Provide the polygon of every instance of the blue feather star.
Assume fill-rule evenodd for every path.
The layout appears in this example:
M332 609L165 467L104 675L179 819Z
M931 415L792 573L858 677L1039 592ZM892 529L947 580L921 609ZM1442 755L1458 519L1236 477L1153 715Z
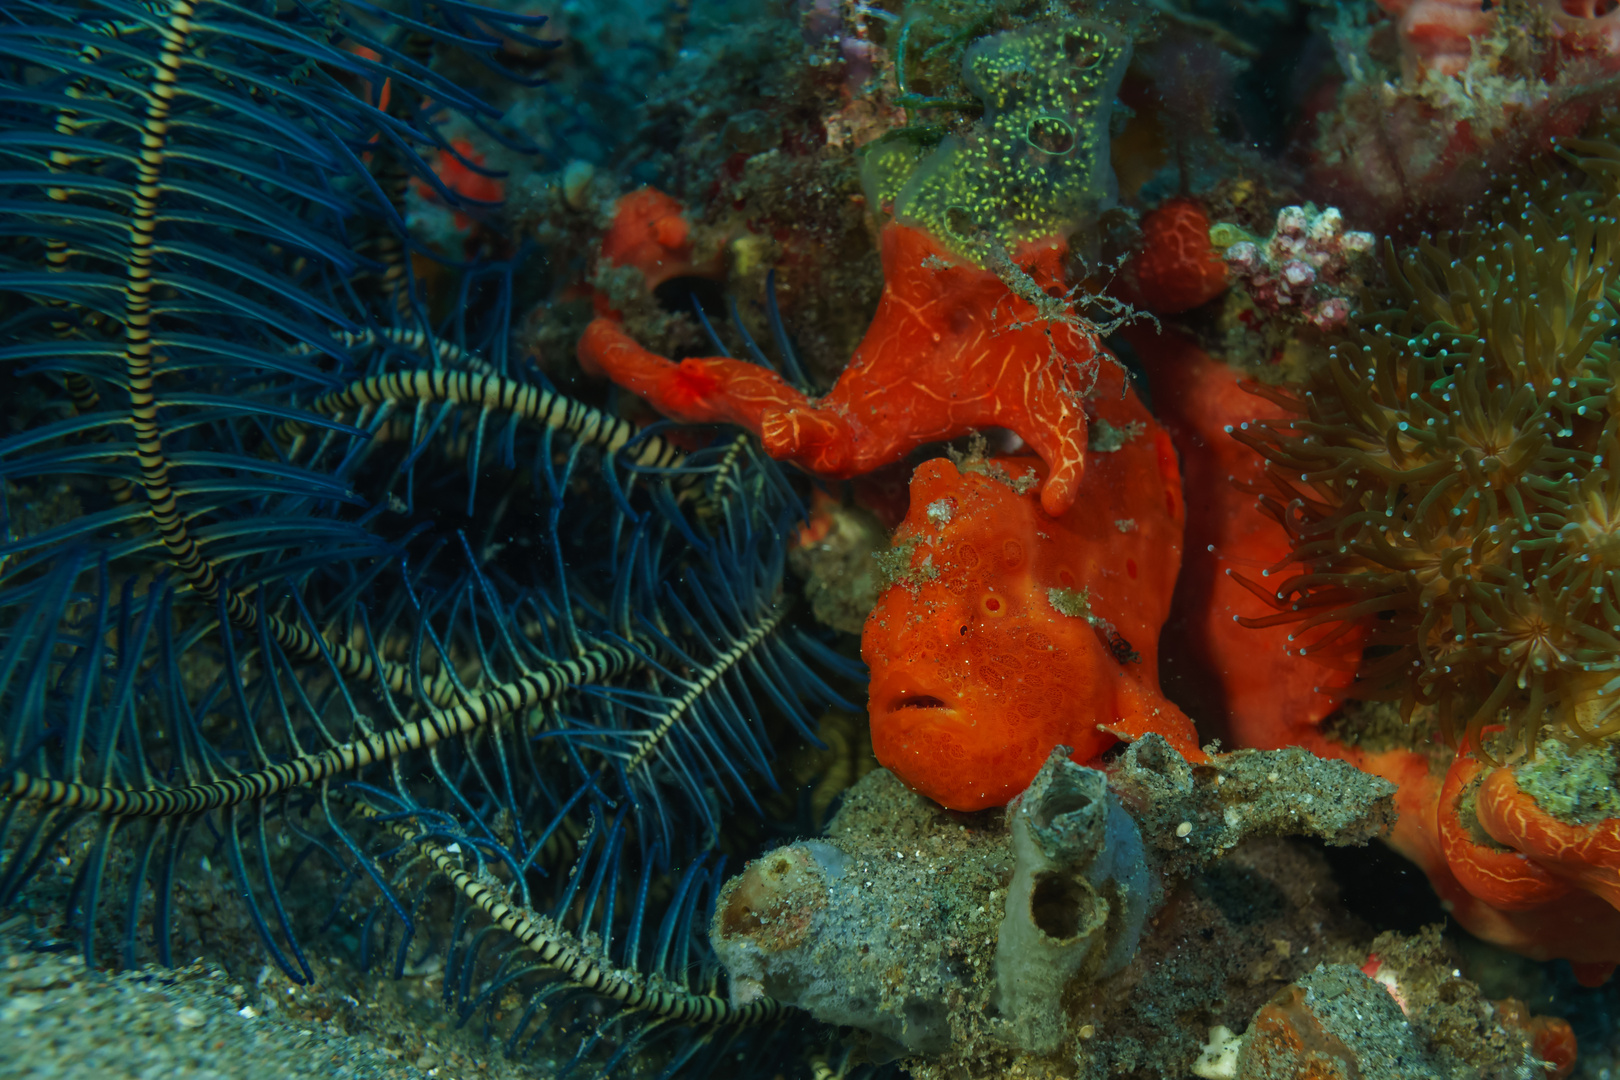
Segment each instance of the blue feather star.
M512 265L451 263L463 300L447 327L433 326L411 260L434 257L406 231L401 198L411 176L461 206L426 161L451 147L432 119L448 110L516 149L498 115L427 62L435 50L457 50L499 73L501 44L539 22L444 0L399 13L369 4L14 2L0 18L0 354L10 386L34 388L50 403L0 445L0 908L17 902L61 851L72 850L73 881L61 911L87 961L174 962L179 884L200 855L225 868L268 957L296 983L313 979L301 895L332 897L330 917L398 973L426 947L445 955L447 999L462 1021L502 1006L506 1046L596 1074L639 1060L699 1076L779 1011L771 1001L732 1006L705 942L734 807L755 816L783 740L816 740L817 716L863 673L795 620L784 597L783 552L802 509L792 483L749 444L727 441L695 453L550 389L509 362ZM794 1057L801 1034L758 1042L760 1068Z

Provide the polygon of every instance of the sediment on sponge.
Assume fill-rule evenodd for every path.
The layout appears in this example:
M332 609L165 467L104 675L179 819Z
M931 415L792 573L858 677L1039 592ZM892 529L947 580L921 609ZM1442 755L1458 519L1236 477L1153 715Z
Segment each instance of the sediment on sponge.
M1606 142L1570 142L1563 150L1571 169L1518 182L1479 208L1484 222L1470 231L1436 236L1402 252L1385 249L1391 291L1334 347L1301 400L1298 420L1250 425L1235 435L1267 456L1275 488L1264 501L1294 537L1291 557L1271 571L1279 613L1250 623L1297 622L1306 653L1359 622L1371 632L1356 696L1398 698L1407 717L1418 704L1434 705L1445 736L1479 745L1480 728L1504 722L1519 743L1533 742L1544 724L1588 739L1620 733L1620 438L1616 425L1616 290L1620 288L1620 148Z

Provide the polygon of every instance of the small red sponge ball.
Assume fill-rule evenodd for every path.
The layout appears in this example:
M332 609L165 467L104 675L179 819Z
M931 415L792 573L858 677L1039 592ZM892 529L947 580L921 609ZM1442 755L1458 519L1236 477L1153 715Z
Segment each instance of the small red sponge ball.
M1144 247L1133 260L1131 271L1137 301L1154 313L1168 315L1186 311L1210 301L1225 291L1229 284L1226 265L1209 241L1210 220L1202 207L1192 199L1179 197L1167 200L1142 220Z

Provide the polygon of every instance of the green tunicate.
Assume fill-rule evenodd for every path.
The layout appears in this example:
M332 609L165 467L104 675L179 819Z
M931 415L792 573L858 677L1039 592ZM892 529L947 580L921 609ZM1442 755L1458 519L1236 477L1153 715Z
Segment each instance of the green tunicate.
M1240 242L1261 243L1261 238L1234 224L1223 222L1218 222L1211 226L1208 233L1211 246L1220 252Z
M1110 111L1130 54L1130 40L1119 30L1089 21L1048 22L984 38L973 45L964 56L963 73L968 88L985 106L985 115L969 132L948 137L907 172L906 157L915 157L915 148L892 144L868 154L865 166L868 193L878 206L893 201L895 220L926 230L957 254L980 263L990 243L1013 251L1021 244L1071 232L1112 204L1117 189L1108 156Z

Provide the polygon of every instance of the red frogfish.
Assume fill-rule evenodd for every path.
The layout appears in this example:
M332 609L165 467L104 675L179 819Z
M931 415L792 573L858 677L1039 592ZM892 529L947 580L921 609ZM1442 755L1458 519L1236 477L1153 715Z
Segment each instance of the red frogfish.
M1157 675L1158 641L1179 569L1185 513L1175 449L1112 365L1106 363L1095 394L1089 460L1073 506L1056 519L1044 513L1036 491L1046 469L1037 457L927 461L912 476L909 511L885 560L892 582L863 627L862 654L871 671L869 710L874 751L879 761L914 789L953 810L973 810L1003 804L1026 788L1054 746L1071 746L1073 760L1089 763L1118 741L1156 731L1192 760L1204 760L1191 721L1160 693Z
M1298 620L1257 597L1242 581L1266 582L1265 572L1287 559L1291 539L1282 524L1262 511L1255 489L1265 484L1266 461L1230 433L1252 421L1287 416L1282 407L1245 389L1237 372L1177 333L1135 328L1125 334L1146 367L1155 407L1184 463L1187 499L1186 556L1163 646L1171 667L1183 685L1177 700L1187 701L1198 719L1241 748L1270 749L1310 744L1320 722L1338 707L1353 682L1365 635L1358 628L1341 631L1327 644L1321 631L1294 640Z

